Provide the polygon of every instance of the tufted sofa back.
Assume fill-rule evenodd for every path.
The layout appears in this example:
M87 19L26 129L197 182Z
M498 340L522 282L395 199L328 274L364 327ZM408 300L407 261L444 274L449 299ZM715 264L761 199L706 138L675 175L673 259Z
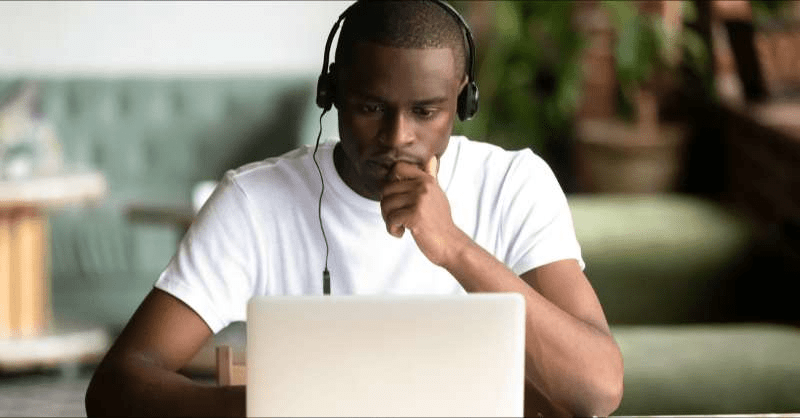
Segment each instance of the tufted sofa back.
M32 81L38 84L40 112L54 127L61 143L66 167L71 170L95 169L104 173L109 183L108 197L96 207L68 208L56 210L51 218L52 287L56 314L96 319L115 326L122 325L144 296L175 250L177 231L169 228L130 223L124 216L125 205L134 201L174 206L191 204L191 189L198 181L219 179L225 171L249 162L281 154L303 143L314 143L319 113L313 102L315 80L310 77L273 76L245 77L150 77L115 78L95 77L23 79L0 79L0 99L8 96L23 81Z
M61 140L66 161L73 169L92 168L104 171L110 183L112 199L141 198L157 199L163 195L152 195L160 191L179 192L185 199L190 186L200 179L217 179L227 169L246 162L285 152L301 142L299 137L304 123L314 121L307 118L314 81L306 78L124 78L34 79L40 90L40 108L45 117L54 124ZM0 80L0 98L12 89L20 80Z

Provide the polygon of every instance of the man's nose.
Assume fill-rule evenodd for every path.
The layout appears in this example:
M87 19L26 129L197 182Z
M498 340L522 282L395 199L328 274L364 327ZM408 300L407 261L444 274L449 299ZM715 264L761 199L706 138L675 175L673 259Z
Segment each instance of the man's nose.
M411 124L404 112L397 111L387 113L384 123L384 135L382 135L385 145L392 147L399 148L414 142L414 135Z

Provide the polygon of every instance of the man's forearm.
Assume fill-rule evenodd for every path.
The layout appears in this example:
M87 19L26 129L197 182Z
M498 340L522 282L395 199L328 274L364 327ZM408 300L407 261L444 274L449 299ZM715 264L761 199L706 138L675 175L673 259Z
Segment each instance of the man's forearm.
M197 382L177 373L149 364L128 365L122 366L101 365L91 382L86 397L87 416L245 416L245 391L243 386L233 386L221 387Z
M445 267L462 285L468 292L517 292L522 294L526 301L526 376L557 408L566 410L573 415L609 415L618 406L621 395L622 363L618 348L612 337L602 330L569 314L545 298L493 256L473 242L467 238L458 249L457 254Z

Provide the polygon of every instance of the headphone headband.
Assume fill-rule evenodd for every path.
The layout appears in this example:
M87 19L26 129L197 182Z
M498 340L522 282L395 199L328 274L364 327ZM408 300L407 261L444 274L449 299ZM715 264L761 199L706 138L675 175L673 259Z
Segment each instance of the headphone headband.
M475 77L474 61L475 49L474 40L469 26L463 17L449 4L441 0L427 0L438 5L449 14L460 24L462 33L465 38L468 49L467 69L468 83L460 93L458 100L458 115L461 120L468 120L477 112L478 104L478 92ZM322 70L318 81L317 94L317 105L327 111L332 107L334 99L332 74L329 73L329 57L333 39L341 23L352 11L357 5L366 0L359 0L342 12L332 28L326 41Z
M462 31L467 42L468 50L468 65L467 72L469 81L471 82L475 80L474 67L474 57L475 47L473 37L469 25L460 13L451 5L441 0L430 0L434 3L439 5L459 22L462 28Z

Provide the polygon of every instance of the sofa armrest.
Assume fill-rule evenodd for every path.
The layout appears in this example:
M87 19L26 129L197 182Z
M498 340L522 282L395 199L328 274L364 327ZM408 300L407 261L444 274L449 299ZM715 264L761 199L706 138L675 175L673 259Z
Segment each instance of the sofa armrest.
M571 195L568 199L586 266L586 273L597 293L611 323L671 323L705 321L725 311L725 304L732 303L726 292L731 290L728 272L749 245L751 232L746 222L710 200L679 194L657 195Z

